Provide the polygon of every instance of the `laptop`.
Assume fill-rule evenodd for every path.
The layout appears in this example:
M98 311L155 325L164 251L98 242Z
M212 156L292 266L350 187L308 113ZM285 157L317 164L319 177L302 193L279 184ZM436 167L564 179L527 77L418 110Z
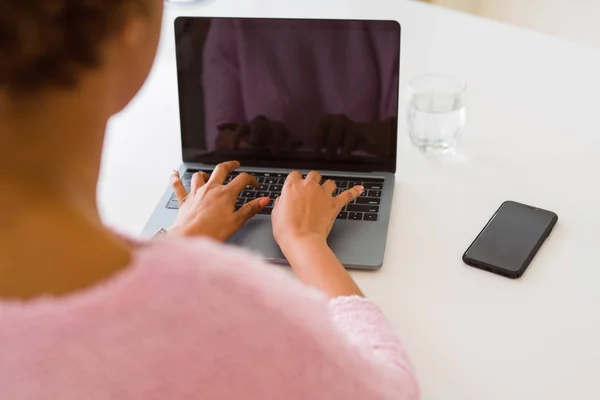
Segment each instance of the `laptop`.
M329 245L345 267L359 269L379 269L383 261L395 182L398 115L400 25L393 21L233 18L180 17L175 22L176 49L183 163L179 170L184 184L189 189L192 173L199 171L211 172L219 162L238 160L242 165L228 180L243 171L256 176L260 187L244 189L236 203L237 209L253 198L267 196L274 200L261 213L249 221L229 242L259 252L266 260L276 263L287 263L273 237L270 218L274 201L281 193L286 176L294 169L304 174L317 169L325 179L335 179L339 192L356 185L364 185L364 193L340 212L328 240ZM169 187L165 192L145 228L143 234L150 237L161 229L171 227L179 208L173 192Z

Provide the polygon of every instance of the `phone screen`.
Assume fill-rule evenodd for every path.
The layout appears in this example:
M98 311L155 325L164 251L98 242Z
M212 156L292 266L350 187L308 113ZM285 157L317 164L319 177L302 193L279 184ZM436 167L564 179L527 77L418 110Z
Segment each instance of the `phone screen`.
M480 267L484 266L494 268L483 268L496 272L502 273L501 269L512 277L518 277L527 267L529 263L557 221L557 215L550 211L544 210L514 202L508 201L501 206L469 248L463 257L468 264Z

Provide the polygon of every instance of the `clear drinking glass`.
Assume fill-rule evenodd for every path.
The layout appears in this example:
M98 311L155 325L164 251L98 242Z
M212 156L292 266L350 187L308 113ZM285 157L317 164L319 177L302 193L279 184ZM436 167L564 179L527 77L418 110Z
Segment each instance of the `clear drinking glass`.
M466 82L455 77L444 75L424 75L413 78L409 84L409 93L407 114L409 135L412 143L421 150L428 153L440 154L454 151L465 124L466 92L467 87Z

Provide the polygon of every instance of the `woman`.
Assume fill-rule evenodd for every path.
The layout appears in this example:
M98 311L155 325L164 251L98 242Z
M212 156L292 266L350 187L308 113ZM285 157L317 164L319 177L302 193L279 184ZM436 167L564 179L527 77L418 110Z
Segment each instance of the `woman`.
M341 157L348 158L358 150L362 153L390 157L391 134L396 132L398 106L397 97L399 62L399 26L396 22L368 21L255 20L242 18L212 19L205 38L196 34L188 34L196 51L186 51L201 58L207 146L242 148L260 145L271 145L273 151L290 147L303 150L327 150L327 158L335 158L339 148ZM194 75L199 75L198 66L193 71L179 71L194 82ZM189 23L191 29L205 21L192 19Z
M222 180L239 164L232 162L219 165L211 176L194 175L191 193L185 193L178 176L173 175L173 186L181 201L180 216L167 234L145 244L121 238L102 225L96 205L96 187L107 118L124 108L141 86L150 69L158 42L163 0L48 0L40 1L0 0L0 280L0 399L413 399L419 397L414 375L400 343L378 308L365 298L328 247L325 240L340 208L361 193L359 187L332 198L333 182L320 183L320 175L314 171L305 179L298 173L291 173L272 216L274 235L303 286L250 254L221 244L265 205L261 198L234 212L234 201L241 188L255 182L245 173L226 186Z

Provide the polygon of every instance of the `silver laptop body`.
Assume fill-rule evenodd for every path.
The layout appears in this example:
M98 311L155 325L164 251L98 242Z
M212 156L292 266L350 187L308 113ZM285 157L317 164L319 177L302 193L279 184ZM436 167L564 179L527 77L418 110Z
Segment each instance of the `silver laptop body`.
M395 181L398 110L398 84L400 44L400 25L390 21L311 20L238 18L181 17L175 21L183 163L179 170L184 183L189 188L191 173L200 170L210 172L220 161L237 160L243 164L239 171L255 174L261 185L254 193L250 190L242 192L236 207L253 198L265 196L278 197L287 173L297 169L304 174L317 169L324 177L336 180L341 190L356 184L366 186L363 195L340 213L328 240L330 246L346 268L379 269L383 262ZM248 222L229 242L262 254L268 262L287 263L272 236L270 207ZM149 237L173 224L178 212L172 189L167 188L142 233Z

